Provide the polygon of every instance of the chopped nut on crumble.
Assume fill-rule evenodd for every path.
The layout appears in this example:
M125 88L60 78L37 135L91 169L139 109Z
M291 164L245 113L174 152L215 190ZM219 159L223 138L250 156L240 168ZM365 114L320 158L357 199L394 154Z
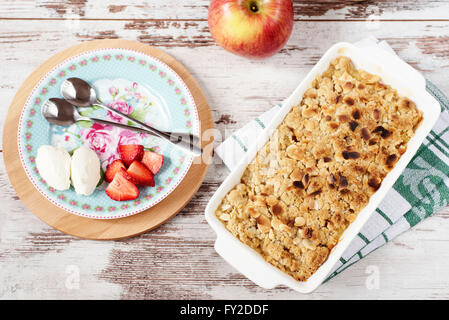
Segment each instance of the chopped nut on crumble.
M241 182L229 192L217 210L216 215L230 232L244 243L256 250L270 263L300 281L306 281L324 262L346 228L356 219L359 212L367 205L371 195L379 189L385 177L406 150L407 144L422 120L422 114L411 100L399 96L395 90L382 82L379 76L355 69L349 57L338 57L332 61L328 69L314 80L311 87L304 94L300 104L292 108L265 146L261 149L242 175Z

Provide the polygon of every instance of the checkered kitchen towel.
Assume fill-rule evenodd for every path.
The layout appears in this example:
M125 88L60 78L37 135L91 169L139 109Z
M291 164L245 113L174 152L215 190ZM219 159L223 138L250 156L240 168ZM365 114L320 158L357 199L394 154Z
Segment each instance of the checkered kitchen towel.
M441 104L442 112L438 121L419 149L417 153L377 209L375 214L371 217L334 267L328 279L333 277L400 234L414 226L448 204L449 198L449 101L440 90L431 83L427 81L427 89ZM223 160L229 169L234 168L256 136L261 133L277 112L281 105L277 105L238 130L217 147L215 151ZM369 45L376 44L387 50L392 51L386 42L379 42L373 38L368 38L355 45Z

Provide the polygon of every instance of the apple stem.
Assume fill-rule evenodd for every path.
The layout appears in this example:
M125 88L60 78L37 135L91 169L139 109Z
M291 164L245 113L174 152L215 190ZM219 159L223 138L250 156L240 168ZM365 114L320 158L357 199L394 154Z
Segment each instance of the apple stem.
M256 3L255 2L251 2L250 5L250 9L252 12L256 12L258 11L258 7Z

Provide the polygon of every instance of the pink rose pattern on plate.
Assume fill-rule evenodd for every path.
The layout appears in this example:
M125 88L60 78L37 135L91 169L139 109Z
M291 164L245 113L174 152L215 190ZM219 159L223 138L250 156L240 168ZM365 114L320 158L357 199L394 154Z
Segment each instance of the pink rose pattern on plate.
M118 146L124 144L144 144L145 134L123 129L113 126L94 123L90 128L83 128L80 132L81 139L91 148L96 151L102 163L104 169L110 163L118 157ZM137 83L133 83L131 87L124 89L125 93L121 94L120 89L114 86L107 89L113 100L107 105L127 115L131 114L134 110L131 102L136 105L142 102L146 103L148 98L139 92ZM128 121L122 117L110 111L105 114L109 120L126 124Z
M108 105L116 110L128 115L133 112L133 107L126 102L124 101L115 101L108 104ZM120 122L126 124L127 120L120 116L108 110L107 115L112 121Z
M143 142L144 135L112 126L95 123L89 128L85 128L80 131L81 137L85 144L95 151L99 157L103 167L106 168L109 163L118 158L118 146L122 144L142 144Z

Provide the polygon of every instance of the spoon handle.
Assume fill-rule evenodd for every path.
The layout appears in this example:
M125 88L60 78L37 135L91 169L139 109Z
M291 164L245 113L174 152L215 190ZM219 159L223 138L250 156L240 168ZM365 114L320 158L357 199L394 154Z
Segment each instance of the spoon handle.
M159 137L163 139L167 140L179 148L195 156L199 156L203 153L201 147L197 147L200 145L200 139L196 136L192 134L185 133L165 132L158 130L115 109L107 105L97 102L93 104L102 107L114 113L119 115L128 120L136 124L150 132L150 133Z
M83 117L78 120L79 122L80 120L87 121L91 121L99 123L106 125L110 125L129 130L135 131L141 133L151 134L153 133L148 131L148 130L138 127L127 125L115 122L105 120L97 118Z

